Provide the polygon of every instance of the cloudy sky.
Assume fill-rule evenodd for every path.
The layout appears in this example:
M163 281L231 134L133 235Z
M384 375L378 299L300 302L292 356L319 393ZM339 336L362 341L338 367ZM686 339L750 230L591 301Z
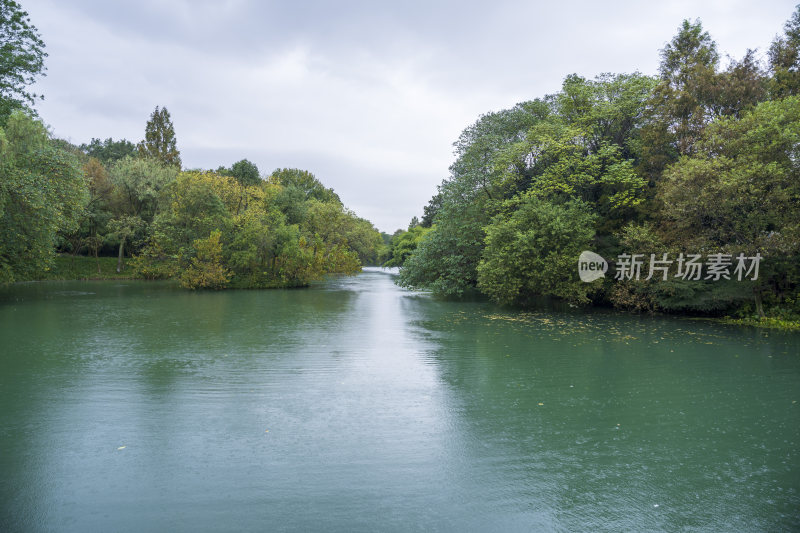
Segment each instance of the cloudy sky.
M37 109L56 135L78 144L94 138L141 140L146 120L156 105L167 107L172 116L185 168L215 168L247 157L265 174L280 166L309 169L327 186L334 188L346 205L387 233L406 226L435 192L453 160L452 143L480 114L557 91L565 75L575 72L590 78L602 72L657 72L659 50L672 38L683 18L700 18L723 54L741 58L747 48L758 48L762 55L794 10L793 1L550 1L340 1L172 0L20 0L48 46L47 75L36 88L47 96Z

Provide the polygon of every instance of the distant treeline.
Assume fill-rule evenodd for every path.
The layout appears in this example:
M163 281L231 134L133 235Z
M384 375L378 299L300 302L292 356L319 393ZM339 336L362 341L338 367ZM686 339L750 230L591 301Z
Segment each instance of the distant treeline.
M35 80L44 73L45 45L28 15L15 0L0 0L0 221L0 283L47 278L56 253L85 254L98 258L102 255L117 255L117 270L133 269L133 276L155 279L177 279L188 288L259 287L303 286L327 273L353 273L364 264L374 264L386 246L374 226L344 207L339 197L306 170L280 169L262 177L256 165L245 159L214 171L194 170L183 171L173 124L168 109L156 107L146 124L144 138L138 145L127 140L95 139L80 146L52 137L32 106L43 97L29 90Z
M134 276L149 279L177 279L188 288L259 287L303 286L327 273L354 273L364 264L374 264L383 244L379 232L369 223L344 207L338 196L305 170L280 169L263 178L254 164L246 160L213 171L181 171L174 130L168 111L156 108L147 125L145 139L137 145L125 140L95 140L79 147L51 137L42 122L25 109L15 109L0 124L0 283L41 278L50 267L55 253L118 256L117 269L132 268Z
M605 74L590 80L574 74L566 77L560 92L481 116L455 143L457 159L426 209L424 218L397 232L390 242L389 264L402 265L399 284L454 296L477 290L502 303L524 305L546 295L580 304L591 302L638 310L786 316L800 316L800 7L771 44L763 64L755 50L721 68L717 46L699 22L684 21L675 37L662 49L659 75ZM763 256L758 279L684 279L672 268L666 282L660 274L644 280L651 254L660 259L666 254L674 260L684 254L736 256ZM612 274L590 284L578 280L577 261L581 250L591 250L614 262L621 254L644 254L642 279L614 279Z

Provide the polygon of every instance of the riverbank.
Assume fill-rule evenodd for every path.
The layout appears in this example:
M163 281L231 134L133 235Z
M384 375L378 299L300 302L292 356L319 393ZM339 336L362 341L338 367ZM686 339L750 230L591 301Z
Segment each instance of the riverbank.
M126 260L122 272L116 272L118 259L114 257L101 257L97 258L81 255L57 254L50 268L23 281L92 281L115 280L151 280L155 278L142 276L130 262L131 258ZM300 285L279 281L269 284L263 284L258 287L253 287L249 279L232 277L225 289L273 289L307 287L308 284Z
M711 320L726 324L744 326L748 326L761 328L776 329L784 331L800 331L800 321L794 320L787 320L773 317L755 318L737 318L725 317Z
M104 280L139 279L131 268L124 268L122 272L117 273L117 257L101 257L97 258L84 256L75 256L67 254L58 254L49 269L32 278L32 281L59 281L82 280Z

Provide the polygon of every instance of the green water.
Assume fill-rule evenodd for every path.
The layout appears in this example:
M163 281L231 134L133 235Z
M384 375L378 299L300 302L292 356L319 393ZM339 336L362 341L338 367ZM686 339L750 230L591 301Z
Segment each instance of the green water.
M737 531L788 531L800 529L800 337L686 320L579 311L521 314L484 303L444 302L396 288L389 274L372 271L355 277L335 279L305 290L187 292L159 283L80 282L23 284L0 289L0 531Z

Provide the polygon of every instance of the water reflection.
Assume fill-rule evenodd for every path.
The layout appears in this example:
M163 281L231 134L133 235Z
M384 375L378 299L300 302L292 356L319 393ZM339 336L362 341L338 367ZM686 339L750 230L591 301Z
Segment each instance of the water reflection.
M519 513L515 525L522 530L531 518L523 513L526 508L540 517L532 528L586 530L588 523L601 530L672 530L695 527L704 530L784 529L796 524L798 466L794 454L800 420L790 398L798 392L797 336L752 337L751 332L666 319L556 313L528 315L460 306L425 324L442 335L435 358L450 389L462 399L462 432L471 469L496 475L483 485L503 487L491 508L516 503L506 517Z

